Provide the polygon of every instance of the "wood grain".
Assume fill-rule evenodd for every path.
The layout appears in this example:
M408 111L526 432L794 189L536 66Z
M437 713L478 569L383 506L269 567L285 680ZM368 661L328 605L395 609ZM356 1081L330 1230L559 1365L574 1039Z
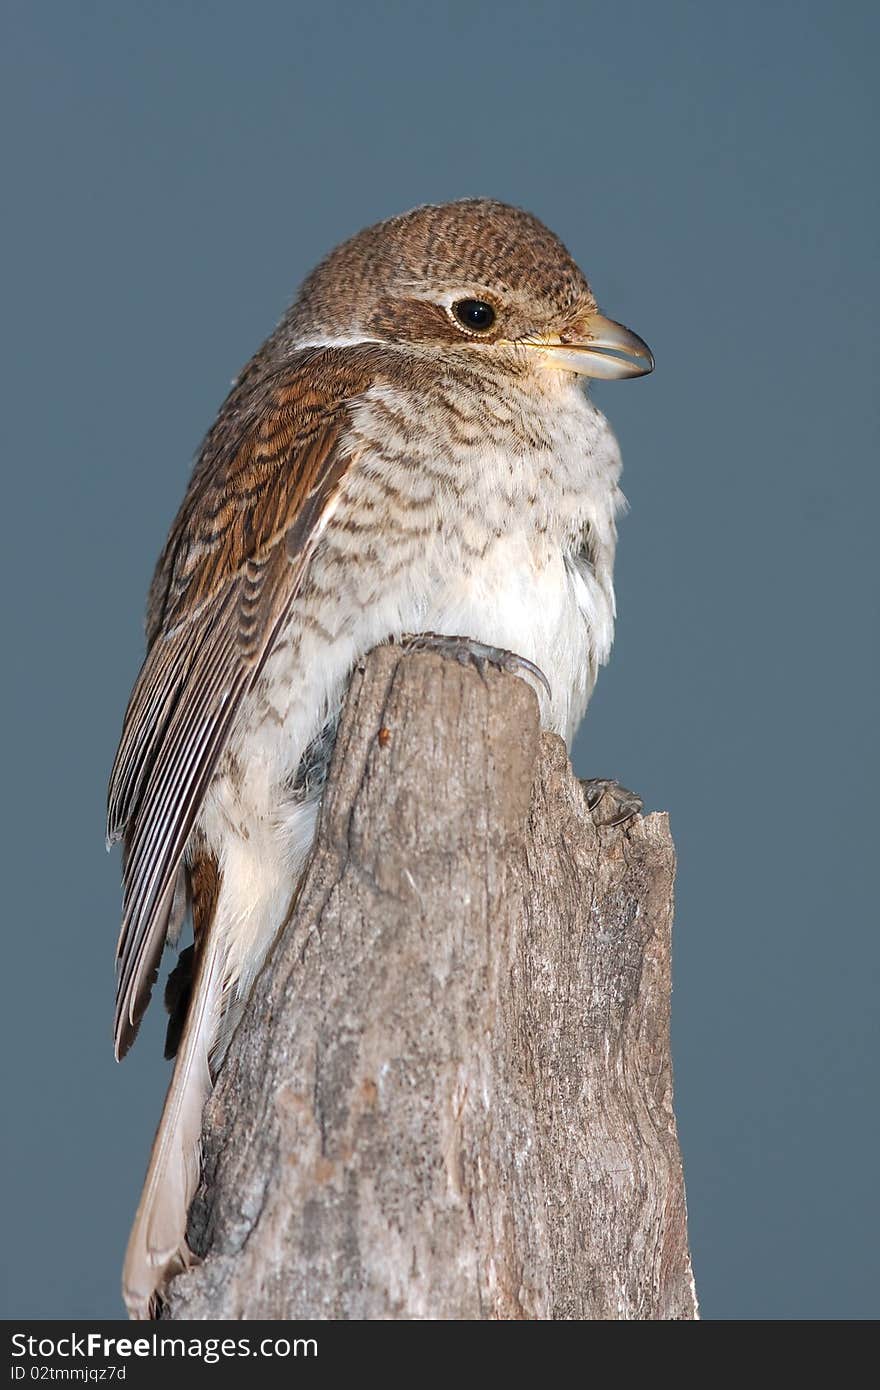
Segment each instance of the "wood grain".
M337 741L314 853L296 906L258 984L205 1115L203 1184L190 1215L190 1242L205 1261L171 1283L165 1318L693 1319L698 1313L687 1242L684 1184L673 1111L669 1039L670 961L674 852L666 815L655 814L612 830L596 829L559 738L540 733L536 698L523 680L490 670L485 676L429 652L374 651L353 678Z

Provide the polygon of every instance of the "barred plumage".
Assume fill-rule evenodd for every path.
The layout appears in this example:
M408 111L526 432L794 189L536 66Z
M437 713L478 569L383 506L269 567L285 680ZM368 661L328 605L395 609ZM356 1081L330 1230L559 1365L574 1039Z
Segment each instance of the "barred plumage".
M526 656L546 673L552 694L537 686L544 724L570 740L611 645L619 454L608 425L579 387L578 374L632 375L651 367L642 341L599 315L587 282L559 241L529 214L486 200L471 200L413 212L368 230L336 250L308 277L296 303L235 384L204 444L154 577L147 611L148 654L130 701L110 787L107 836L124 840L124 911L118 951L116 1042L118 1056L130 1045L149 996L166 935L175 937L185 900L192 904L196 948L171 989L178 1060L128 1250L123 1287L131 1316L149 1316L169 1274L187 1260L185 1219L195 1180L200 1109L248 990L284 917L308 852L332 729L352 663L379 641L408 632L460 633ZM485 334L465 331L451 310L467 296L491 305L495 318Z

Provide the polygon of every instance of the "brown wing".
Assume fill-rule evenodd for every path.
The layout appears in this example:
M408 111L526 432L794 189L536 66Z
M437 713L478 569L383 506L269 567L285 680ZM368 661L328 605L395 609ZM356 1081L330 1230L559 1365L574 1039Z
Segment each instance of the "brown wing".
M131 695L108 793L108 841L124 838L124 907L117 952L116 1053L121 1057L132 1042L149 999L165 939L186 843L243 697L256 678L293 603L350 460L341 444L351 400L372 380L372 354L355 349L305 353L255 382L248 379L231 395L205 445L154 578L148 617L149 652Z

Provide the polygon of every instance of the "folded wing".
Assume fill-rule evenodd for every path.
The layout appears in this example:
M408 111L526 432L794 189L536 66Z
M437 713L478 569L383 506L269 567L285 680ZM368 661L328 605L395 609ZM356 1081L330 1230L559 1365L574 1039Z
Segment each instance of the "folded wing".
M168 926L180 900L178 878L187 841L244 697L256 679L296 598L351 461L343 444L351 403L371 383L373 362L369 349L303 352L282 367L246 376L230 397L206 442L154 578L148 620L149 651L130 698L108 792L108 840L123 839L124 906L117 952L117 989L114 1037L117 1057L127 1052L149 1000Z

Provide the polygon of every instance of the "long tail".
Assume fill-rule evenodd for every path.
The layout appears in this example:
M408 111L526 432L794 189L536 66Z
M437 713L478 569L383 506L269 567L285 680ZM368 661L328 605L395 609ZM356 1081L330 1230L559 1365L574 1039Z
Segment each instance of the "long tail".
M205 942L170 1085L153 1145L144 1185L128 1243L123 1272L123 1294L130 1318L141 1320L156 1316L158 1297L169 1278L193 1261L186 1239L187 1213L198 1183L200 1171L200 1140L203 1108L212 1086L209 1056L219 1028L223 993L223 953L215 932L209 931Z

